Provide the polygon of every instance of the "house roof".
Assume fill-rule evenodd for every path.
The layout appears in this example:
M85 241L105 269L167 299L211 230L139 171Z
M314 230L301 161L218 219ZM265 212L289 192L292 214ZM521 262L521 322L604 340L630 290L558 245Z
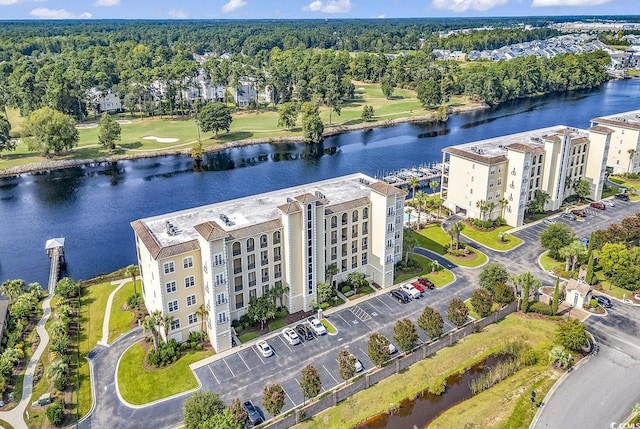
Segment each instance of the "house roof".
M566 283L565 287L567 291L576 290L583 298L587 296L587 294L593 289L587 283L576 281L578 280L573 279L569 279Z

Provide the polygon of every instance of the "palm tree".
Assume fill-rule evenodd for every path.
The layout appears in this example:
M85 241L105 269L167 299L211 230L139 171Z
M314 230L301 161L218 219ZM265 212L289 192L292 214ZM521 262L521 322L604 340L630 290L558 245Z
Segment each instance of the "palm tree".
M414 176L411 176L408 181L408 185L409 187L412 191L412 200L415 200L415 192L416 188L418 188L420 184L418 178Z
M495 209L497 204L494 202L488 202L486 205L487 210L489 218L489 221L493 220L492 219L492 214Z
M465 225L463 221L456 221L450 228L450 229L455 236L456 238L456 250L459 249L460 241L460 235L462 231L465 227Z
M134 290L134 295L137 299L136 278L139 274L139 267L136 263L131 265L127 266L125 270L126 274L132 277Z
M505 211L509 203L509 200L503 197L503 198L500 199L498 203L499 203L501 212L501 217L504 218L505 216Z
M209 312L204 304L201 304L195 313L200 320L201 325L200 328L201 333L204 334L204 323L205 319L209 316Z
M436 198L434 202L434 203L438 210L438 216L440 219L441 215L441 209L443 205L443 200L440 198Z
M168 333L175 316L170 315L167 315L162 317L159 326L163 331L164 335L164 339L168 342Z
M56 361L52 362L47 371L47 378L55 384L60 380L64 379L68 376L69 372L69 365L61 359Z
M628 172L632 172L632 163L636 150L634 149L630 149L627 151L629 155L629 161Z
M429 182L429 188L431 189L431 193L434 194L440 182L433 180Z
M445 231L447 232L447 233L450 237L450 241L449 248L452 249L454 248L454 239L456 235L456 233L453 228L454 227L452 227Z
M144 318L142 323L143 331L151 334L154 346L155 351L158 352L159 342L159 330L164 322L162 314L159 310L155 310Z
M432 260L431 265L431 272L434 273L438 271L440 267L440 263L436 260Z
M276 282L276 284L267 292L269 293L273 300L273 305L277 307L277 300L281 301L280 302L280 307L284 306L283 305L283 300L282 296L290 291L288 287L283 287L282 282Z
M5 280L0 287L0 292L4 295L8 297L11 304L14 299L21 295L25 290L25 284L24 280Z
M409 230L405 229L403 236L403 250L405 253L405 264L408 264L409 255L413 253L414 248L418 245L418 241L414 236Z
M336 263L331 263L326 267L325 272L325 282L330 283L335 275L338 274L338 268Z
M420 227L420 220L422 208L424 204L426 204L427 199L427 195L422 191L418 191L416 197L417 206L418 214L417 220L418 230Z
M579 255L585 251L584 246L579 240L575 240L567 246L561 248L558 252L560 256L565 258L565 271L569 271L570 266L571 267L571 271L575 271L576 264L578 259Z
M482 200L476 201L476 207L479 209L480 213L480 220L483 221L484 219L484 214L487 209L487 205L485 200L481 199Z

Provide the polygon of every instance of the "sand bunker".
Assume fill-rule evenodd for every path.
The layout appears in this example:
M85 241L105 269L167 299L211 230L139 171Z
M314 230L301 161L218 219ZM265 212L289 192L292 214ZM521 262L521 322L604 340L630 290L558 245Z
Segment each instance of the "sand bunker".
M90 129L97 128L99 124L97 123L88 123L84 124L77 124L75 125L76 129Z
M153 136L146 136L142 138L144 139L142 140L154 140L160 143L174 143L180 140L176 138L165 138Z
M122 119L118 119L115 121L119 124L124 125L132 124L132 121L130 120Z

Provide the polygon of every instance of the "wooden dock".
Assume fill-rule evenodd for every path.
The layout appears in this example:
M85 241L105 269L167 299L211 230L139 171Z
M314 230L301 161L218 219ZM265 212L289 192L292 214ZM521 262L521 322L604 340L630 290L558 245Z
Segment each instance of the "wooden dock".
M48 285L48 290L51 294L55 292L55 288L59 279L61 269L65 262L64 247L65 239L62 237L47 240L45 248L50 259L50 273Z
M413 178L417 178L419 183L420 188L428 186L431 181L435 181L440 182L442 175L442 171L443 167L441 163L434 163L415 167L386 172L384 171L378 173L376 176L377 179L382 180L389 184L402 188L409 186L409 181Z

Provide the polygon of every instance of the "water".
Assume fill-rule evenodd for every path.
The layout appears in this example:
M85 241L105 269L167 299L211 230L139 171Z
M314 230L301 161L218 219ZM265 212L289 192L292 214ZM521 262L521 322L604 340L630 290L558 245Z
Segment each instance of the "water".
M404 124L393 127L354 132L329 138L320 147L291 144L275 145L268 144L233 149L206 157L207 172L191 173L192 160L188 157L173 156L119 162L113 165L77 168L0 180L0 280L19 278L47 284L49 264L43 245L48 238L65 236L69 275L78 280L114 270L136 262L135 246L130 222L140 218L357 172L373 175L384 170L393 170L442 160L441 149L448 146L558 124L588 129L590 118L640 108L640 80L611 81L598 90L550 96L506 104L494 109L452 116L447 124Z

